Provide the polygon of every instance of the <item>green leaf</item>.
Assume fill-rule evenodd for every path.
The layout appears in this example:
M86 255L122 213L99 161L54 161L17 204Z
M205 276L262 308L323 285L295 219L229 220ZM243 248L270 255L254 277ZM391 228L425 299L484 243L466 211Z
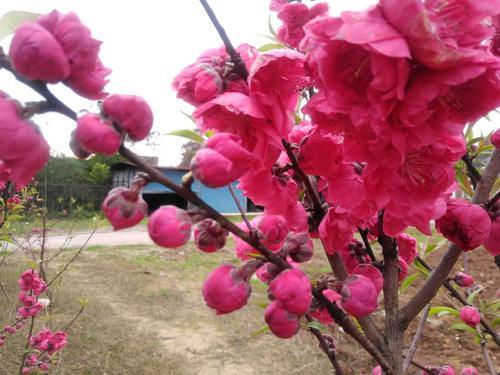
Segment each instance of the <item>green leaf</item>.
M323 332L328 332L327 328L324 325L317 321L310 321L312 322L308 322L307 327L310 328L316 329Z
M276 49L281 49L285 46L284 45L277 43L267 43L258 48L258 49L260 52L264 52Z
M469 326L464 323L460 322L461 323L456 323L451 326L452 329L468 332L475 334L477 334L477 330Z
M204 138L194 131L189 129L179 129L181 130L177 130L167 133L167 135L179 136L184 138L189 139L200 144L204 142Z
M491 321L491 325L495 328L496 326L500 325L500 317L498 318L496 318Z
M429 276L429 272L426 267L422 264L420 263L418 259L415 259L413 266L419 270L425 277Z
M276 37L276 33L272 25L271 17L271 13L268 18L268 27L269 31L273 37L277 38Z
M431 309L429 311L429 316L431 316L435 315L440 316L448 314L453 314L451 315L459 316L459 312L455 309L450 307L442 306L434 306L436 307L431 307Z
M37 13L28 12L24 11L12 11L4 14L0 19L0 41L10 34L14 32L16 28L26 21L33 21L41 15Z
M400 288L400 292L403 293L418 279L419 275L418 273L414 273L406 278L401 284Z
M440 249L445 243L445 241L441 241L435 244L430 244L425 248L425 252L424 253L426 256L434 252L435 251Z
M473 291L467 298L466 300L468 304L472 304L477 295L483 291L484 289L484 287L479 287Z
M270 332L270 330L269 326L265 325L251 334L252 337L256 337L257 336L265 333Z

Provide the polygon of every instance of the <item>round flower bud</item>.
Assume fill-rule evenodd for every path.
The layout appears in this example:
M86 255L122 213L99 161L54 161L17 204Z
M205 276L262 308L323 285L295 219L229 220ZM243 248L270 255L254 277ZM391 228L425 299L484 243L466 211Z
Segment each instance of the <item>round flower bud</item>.
M110 191L103 202L102 207L103 212L110 222L115 230L131 227L141 222L147 213L147 204L138 193L127 188L123 187L117 187Z
M462 199L452 199L448 202L446 213L436 221L436 228L445 238L454 243L464 251L469 251L475 249L486 241L489 235L491 226L491 220L488 214L481 206L473 204Z
M211 272L208 276L203 285L202 293L206 303L212 309L216 310L217 314L226 314L241 308L246 304L251 292L251 288L248 282L240 270L231 265L223 264Z
M280 273L270 284L268 294L275 299L278 307L296 315L301 315L306 313L310 307L312 299L311 291L312 287L310 282L306 275L299 269L289 269Z
M475 327L480 323L481 318L479 310L477 308L470 306L464 306L460 311L460 317L464 323L474 328Z
M285 218L280 215L265 215L259 222L256 229L258 235L262 240L265 245L269 246L278 244L282 242L285 238L288 232L287 224Z
M340 290L341 297L341 307L349 314L355 317L362 317L374 312L377 308L377 302L378 294L376 288L370 279L362 275L350 275L342 282Z
M219 249L223 248L226 242L226 239L228 235L228 231L222 227L219 223L214 220L207 218L197 223L194 228L194 238L196 246L201 250L208 253L214 252Z
M77 120L77 127L75 133L75 139L83 150L92 153L99 153L107 156L111 156L118 152L120 146L121 140L120 134L115 130L111 122L102 118L96 114L86 114Z
M264 313L264 318L272 333L278 337L285 339L293 337L298 331L300 327L299 321L297 316L283 309L279 308L276 302L273 302L267 306Z
M190 239L192 222L186 211L171 205L164 205L157 209L150 217L148 223L148 232L151 239L160 246L168 248L175 248L183 245Z
M467 274L463 272L458 272L454 275L453 279L457 285L461 286L462 287L468 287L474 284L474 280L472 276Z
M103 102L103 112L115 122L121 129L125 131L132 140L139 141L147 137L153 125L153 114L151 109L147 102L142 97L131 95L121 95L115 94L107 97Z
M314 252L313 249L313 243L308 233L305 232L301 233L294 232L290 232L285 239L285 242L283 246L283 250L291 257L293 261L300 263L309 261L312 257Z

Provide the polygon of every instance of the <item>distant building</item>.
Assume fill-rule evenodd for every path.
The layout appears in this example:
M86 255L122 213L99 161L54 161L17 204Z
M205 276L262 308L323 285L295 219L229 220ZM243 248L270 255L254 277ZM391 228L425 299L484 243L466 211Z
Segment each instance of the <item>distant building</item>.
M192 185L192 191L215 209L222 213L238 213L239 211L227 187L219 188L215 189L207 187L196 179ZM146 185L142 194L144 199L148 204L150 213L162 205L174 205L178 207L186 209L191 207L184 199L170 189L158 183L153 182ZM129 187L134 177L139 170L135 165L125 162L122 162L111 165L112 177L112 188L122 186ZM180 184L183 176L190 170L186 168L168 167L157 167L162 173L176 183ZM245 196L236 186L236 181L233 186L241 205L246 212L255 212L260 210Z

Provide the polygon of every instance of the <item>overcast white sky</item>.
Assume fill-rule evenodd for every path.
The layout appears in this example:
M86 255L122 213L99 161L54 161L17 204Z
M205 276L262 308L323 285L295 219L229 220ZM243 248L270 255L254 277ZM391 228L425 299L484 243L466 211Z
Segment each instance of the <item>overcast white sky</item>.
M40 13L47 13L54 9L64 12L74 11L91 30L95 38L103 41L100 55L104 65L113 69L107 89L111 93L134 94L144 97L150 104L155 116L154 130L162 133L194 126L180 111L191 112L193 108L175 97L175 93L170 86L175 75L184 67L193 62L200 53L207 49L220 46L220 39L204 12L198 0L159 1L155 0L130 1L26 0L1 0L0 5L0 15L12 10L23 10ZM267 23L269 14L268 8L269 0L209 0L212 7L235 45L246 42L258 47L270 41L258 35L269 35ZM53 150L71 155L68 145L69 135L75 124L59 115L51 114L37 117L37 121ZM154 150L143 143L136 144L135 149L143 155L159 156L161 165L174 165L179 161L180 148L184 141L180 137L162 136L158 140L158 145ZM37 95L13 80L9 74L0 70L0 89L21 101L38 100ZM81 99L61 84L52 88L54 92L75 110L92 109L92 103ZM362 10L376 0L328 0L334 15L343 10ZM9 39L3 41L2 46L7 50ZM493 124L486 124L485 129L494 128ZM275 28L280 24L274 20Z

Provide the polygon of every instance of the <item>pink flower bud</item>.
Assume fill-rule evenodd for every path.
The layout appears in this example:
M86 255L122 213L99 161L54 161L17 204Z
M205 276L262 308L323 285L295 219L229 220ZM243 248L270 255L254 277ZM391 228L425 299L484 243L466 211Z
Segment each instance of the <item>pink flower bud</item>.
M211 272L208 276L203 285L203 296L208 306L213 309L219 314L226 314L241 308L246 304L251 292L251 288L245 275L238 269L231 265L223 264Z
M206 141L204 147L197 152L191 163L191 170L194 176L198 179L205 185L213 188L222 187L227 185L241 177L247 171L254 159L250 152L243 148L241 139L237 135L226 133L218 133Z
M311 291L312 287L310 282L306 275L299 269L289 269L282 272L270 283L269 287L268 294L275 299L278 307L296 315L301 315L306 313L310 307L312 299Z
M78 159L83 159L81 160L88 158L91 154L91 153L84 149L80 144L76 138L76 133L77 132L73 131L71 133L69 145L73 153Z
M299 321L297 316L283 309L279 308L277 302L273 302L267 306L264 313L264 318L272 333L278 337L285 339L293 337L298 331L300 327Z
M288 232L287 224L285 218L280 215L264 215L258 224L256 229L259 237L265 245L269 246L279 244L284 240Z
M491 136L490 140L492 145L496 148L499 149L500 147L500 129L497 129Z
M48 371L49 369L49 364L45 362L43 362L38 365L38 366L41 371Z
M67 78L70 73L70 65L63 49L53 35L43 27L36 23L32 22L26 22L17 28L10 46L9 54L17 71L29 79L34 80L40 80L52 83L57 83Z
M153 125L153 114L147 102L142 98L138 96L128 95L119 95L115 94L108 97L103 101L103 112L115 122L119 127L125 131L132 140L139 141L147 137Z
M413 237L405 233L401 233L396 237L397 247L398 245L399 254L407 264L411 264L415 258L418 254L417 247L417 240Z
M444 216L436 220L436 229L446 238L457 245L464 251L469 251L476 248L486 241L489 235L491 226L491 220L488 214L481 206L473 204L462 199L450 199L447 205L447 210Z
M474 367L466 367L461 370L460 375L479 375L479 374L478 370Z
M102 207L103 212L110 222L115 230L117 230L133 226L139 223L147 213L147 204L138 193L127 188L123 187L117 187L110 191L103 202Z
M77 127L75 133L75 138L78 143L85 151L102 154L107 156L111 156L118 152L121 141L120 135L114 128L111 122L102 118L96 114L86 114L77 119Z
M468 287L474 284L474 280L472 276L467 274L463 272L458 272L454 275L453 279L457 285L461 286L462 287Z
M381 367L382 366L378 366L374 368L373 367L372 374L373 375L382 375L383 373Z
M223 91L223 81L221 76L213 67L208 64L204 64L194 63L185 68L176 76L172 85L177 92L177 97L182 99L191 104L197 106L214 98Z
M148 224L148 231L151 238L158 245L169 248L175 248L183 245L190 239L192 221L186 211L171 205L164 205L159 208L150 216Z
M28 367L23 367L21 371L22 374L25 375L29 374L31 373L31 369Z
M9 334L14 334L16 331L17 330L13 327L9 325L6 325L3 329L3 331Z
M342 297L341 302L341 307L349 314L355 317L362 317L374 312L377 308L378 293L376 288L368 277L361 275L349 275L343 282L341 286L340 293Z
M354 269L352 273L358 275L362 275L368 278L372 282L375 287L378 295L383 288L383 275L381 271L376 267L370 264L358 264Z
M281 271L279 267L272 263L268 262L267 261L264 265L257 270L256 275L262 282L268 283L278 276Z
M309 234L305 232L301 233L294 232L290 232L285 239L285 242L283 246L283 250L287 252L290 257L296 262L300 263L309 261L312 257L314 252L313 249L313 243L309 236Z
M474 328L475 327L480 323L481 317L479 310L477 308L470 306L464 306L460 311L460 317L464 323Z
M203 220L196 224L194 228L194 238L196 246L201 250L208 253L214 252L219 249L223 248L226 242L226 239L228 235L228 231L222 227L219 223L214 220L208 218Z

